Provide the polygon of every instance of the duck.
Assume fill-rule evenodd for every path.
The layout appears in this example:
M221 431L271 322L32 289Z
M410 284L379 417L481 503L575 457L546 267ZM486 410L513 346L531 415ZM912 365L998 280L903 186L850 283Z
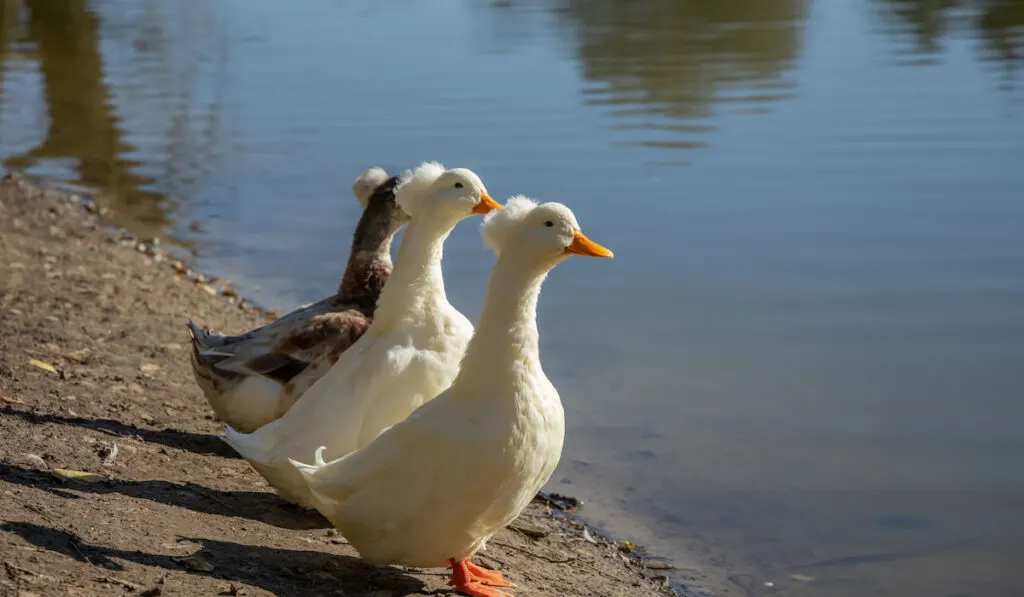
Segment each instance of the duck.
M249 433L282 416L370 326L380 293L393 268L390 249L394 235L411 219L397 205L394 191L401 177L389 175L382 167L366 169L352 184L353 193L363 209L354 233L347 265L335 294L298 309L262 327L234 336L213 333L190 320L187 324L192 344L190 359L195 380L218 419L238 430Z
M539 353L536 311L541 285L550 270L571 255L612 258L613 252L585 237L571 209L559 203L538 204L525 196L510 198L504 210L492 212L481 225L485 243L497 254L475 331L457 375L450 387L362 448L340 458L327 460L322 447L313 452L313 465L290 459L309 486L314 507L335 525L366 562L427 568L447 566L452 569L450 585L470 597L508 597L494 587L513 587L500 573L478 567L469 560L491 536L514 520L548 480L559 462L564 436L564 414L559 394L543 371Z
M395 188L396 201L411 218L401 243L395 267L378 300L375 316L366 333L280 418L247 435L228 426L223 437L287 502L311 509L308 485L287 459L304 457L322 445L330 457L339 457L373 441L382 430L398 422L450 385L474 329L469 320L448 302L441 268L444 242L457 223L475 214L484 214L503 207L491 197L477 174L465 168L448 169L436 162L424 162Z

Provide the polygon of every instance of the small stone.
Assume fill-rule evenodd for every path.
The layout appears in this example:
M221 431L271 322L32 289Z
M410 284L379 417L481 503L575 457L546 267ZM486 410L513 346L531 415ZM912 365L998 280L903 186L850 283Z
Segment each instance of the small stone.
M177 562L187 569L198 572L211 572L214 570L214 566L207 561L198 553L181 558L176 558Z
M67 358L82 364L86 363L90 359L92 352L89 348L83 348L67 354Z

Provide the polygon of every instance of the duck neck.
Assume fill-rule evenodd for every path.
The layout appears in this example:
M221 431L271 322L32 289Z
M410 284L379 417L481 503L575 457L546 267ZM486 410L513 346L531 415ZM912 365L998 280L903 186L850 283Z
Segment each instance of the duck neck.
M536 323L536 308L542 284L550 267L523 263L512 256L499 258L490 276L478 324L468 347L460 372L463 383L483 382L498 379L501 374L494 369L499 365L502 372L511 371L525 364L529 366L539 362L539 336Z
M393 238L401 226L391 218L388 212L371 205L364 212L356 228L347 265L336 295L336 302L343 304L354 304L372 309L376 304L383 288L393 269L390 250Z
M390 282L381 293L375 318L379 320L398 320L410 313L422 314L420 307L447 303L441 265L444 243L457 222L434 212L414 219L408 226L398 252L398 260L390 278Z
M392 272L393 268L390 252L390 239L377 250L367 251L358 251L354 249L350 257L336 296L336 301L341 304L350 305L354 304L363 307L374 308L385 284Z

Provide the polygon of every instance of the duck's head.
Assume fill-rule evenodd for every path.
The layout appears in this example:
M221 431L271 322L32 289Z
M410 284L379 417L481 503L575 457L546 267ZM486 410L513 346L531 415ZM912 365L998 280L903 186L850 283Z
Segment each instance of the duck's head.
M556 202L550 202L538 205L535 201L524 196L517 196L508 200L504 210L488 215L480 228L486 245L500 256L513 251L516 259L550 268L571 255L609 258L613 257L612 251L588 239L583 233L572 211L564 205Z
M395 192L398 204L402 209L415 219L422 213L440 214L453 221L457 221L475 214L485 214L502 207L490 196L478 175L469 169L461 168L448 169L436 162L426 162L403 176Z
M360 220L366 222L367 226L389 236L395 233L410 220L409 215L400 208L396 199L395 190L401 178L397 176L390 176L383 168L375 167L367 170L354 181L352 187L355 196L364 210L364 217Z

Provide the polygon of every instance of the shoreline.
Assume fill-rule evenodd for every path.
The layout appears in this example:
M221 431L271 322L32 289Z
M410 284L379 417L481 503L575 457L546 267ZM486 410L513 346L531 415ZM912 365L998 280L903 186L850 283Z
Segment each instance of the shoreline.
M446 588L446 571L368 566L318 514L291 510L219 437L220 427L192 379L184 321L189 317L227 333L238 333L280 315L238 295L225 280L195 271L170 249L112 228L106 210L86 196L7 176L0 183L0 230L4 254L0 262L0 487L0 557L8 573L0 586L24 595L197 594L258 595L363 595L375 597L418 595ZM667 565L630 541L615 542L596 535L570 512L538 499L507 529L495 536L477 561L500 570L520 587L512 594L601 596L672 595Z

